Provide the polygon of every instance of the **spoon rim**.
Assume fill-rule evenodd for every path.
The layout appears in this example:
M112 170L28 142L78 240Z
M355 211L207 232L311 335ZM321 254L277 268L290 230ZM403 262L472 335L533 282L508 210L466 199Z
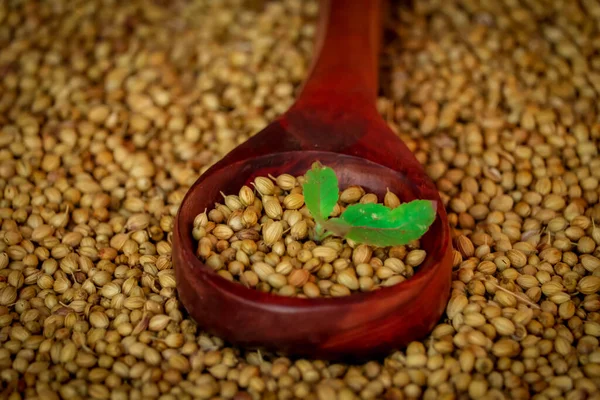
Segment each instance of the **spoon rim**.
M188 227L189 223L183 220L183 211L186 204L192 202L202 183L209 177L227 168L233 168L257 160L272 157L276 155L292 155L299 152L306 153L305 150L276 152L240 159L234 162L225 164L217 163L207 170L194 182L185 195L177 212L173 232L173 244L178 247L181 252L181 257L187 265L173 265L176 269L188 279L196 280L203 279L205 284L209 284L222 293L234 298L238 302L264 308L272 308L299 309L321 307L341 307L359 302L379 301L383 298L391 297L401 292L411 293L427 283L442 265L441 260L452 250L450 228L447 222L447 216L438 191L434 192L438 197L430 200L437 202L436 218L434 224L439 218L441 226L437 234L442 236L442 248L436 249L437 259L428 252L424 261L419 267L413 276L399 283L372 291L352 293L346 296L336 297L327 297L305 298L282 296L278 294L263 292L253 288L249 288L238 282L229 281L218 274L198 258L195 253L192 232ZM368 159L339 152L314 150L310 152L325 153L339 157L347 157L401 174L401 172ZM431 228L426 233L431 232Z

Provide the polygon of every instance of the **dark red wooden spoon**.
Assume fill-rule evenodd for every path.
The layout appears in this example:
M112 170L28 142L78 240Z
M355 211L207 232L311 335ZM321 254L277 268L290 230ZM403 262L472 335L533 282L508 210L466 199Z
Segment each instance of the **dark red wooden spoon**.
M442 315L449 295L451 280L451 254L450 233L445 211L436 188L412 153L390 129L375 108L378 84L378 57L381 35L382 2L378 0L328 0L321 4L314 61L309 76L296 102L286 113L250 139L232 151L200 177L185 196L176 219L173 241L173 254L179 299L201 328L236 345L253 348L260 347L286 354L327 359L361 359L380 356L428 334ZM437 219L421 241L428 257L412 278L394 286L340 298L314 299L291 298L260 292L223 279L195 256L196 244L192 236L193 219L222 199L219 192L234 193L256 177L286 173L301 175L317 160L335 170L342 188L352 184L360 185L382 197L388 188L398 194L401 200L428 199L438 201Z

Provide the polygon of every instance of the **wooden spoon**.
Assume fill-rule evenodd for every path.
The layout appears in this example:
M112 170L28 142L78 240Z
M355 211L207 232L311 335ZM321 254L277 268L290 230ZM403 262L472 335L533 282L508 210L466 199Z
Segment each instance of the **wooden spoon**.
M451 285L452 255L447 217L436 187L408 148L390 129L375 108L378 84L378 57L381 34L382 1L378 0L327 0L321 4L314 61L308 79L294 105L282 116L228 154L199 178L185 196L176 219L173 237L173 255L179 299L201 328L233 344L250 348L264 348L285 354L326 359L361 359L380 356L427 335L444 312ZM256 177L286 173L301 175L317 160L335 170L342 188L352 185L359 185L383 198L387 188L397 193L401 200L428 199L437 201L437 219L420 242L428 255L413 277L395 286L339 298L306 299L285 297L261 292L223 279L196 257L196 243L192 236L193 219L222 200L219 192L236 193Z

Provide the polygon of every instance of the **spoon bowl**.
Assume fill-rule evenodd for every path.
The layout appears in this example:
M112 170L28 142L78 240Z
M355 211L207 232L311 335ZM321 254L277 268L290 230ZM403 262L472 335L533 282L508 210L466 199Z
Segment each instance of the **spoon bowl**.
M174 259L180 299L190 313L205 329L235 344L249 348L262 347L284 353L328 359L365 358L383 354L400 345L420 338L432 329L445 307L446 299L439 293L448 293L450 285L449 269L444 270L439 267L449 265L450 257L446 244L448 231L443 229L443 218L437 218L431 228L421 239L422 247L428 255L413 277L397 285L370 292L355 294L347 297L314 299L290 298L246 288L240 284L227 281L203 264L195 255L196 245L191 235L194 217L222 199L219 192L235 193L243 185L252 181L255 177L285 173L300 175L306 171L315 159L335 170L341 188L357 183L382 198L388 188L393 188L403 202L423 198L435 200L399 172L360 158L328 152L304 151L276 153L238 162L205 175L190 190L186 196L200 201L184 201L176 224L174 238Z
M173 237L173 255L179 299L201 328L236 345L252 348L263 348L285 354L326 359L365 359L383 355L429 333L443 313L450 291L452 260L449 228L445 211L436 188L410 150L389 128L374 106L377 92L377 57L380 35L381 0L330 0L322 3L316 59L299 97L290 109L260 132L232 151L202 175L190 189L183 200L176 218ZM413 277L399 284L374 291L337 298L291 298L258 291L224 279L198 259L192 232L194 218L221 200L220 192L234 193L257 177L287 173L297 176L305 173L315 161L334 168L342 189L350 185L360 185L382 198L388 188L404 202L421 198L437 202L437 218L421 241L421 245L428 255Z

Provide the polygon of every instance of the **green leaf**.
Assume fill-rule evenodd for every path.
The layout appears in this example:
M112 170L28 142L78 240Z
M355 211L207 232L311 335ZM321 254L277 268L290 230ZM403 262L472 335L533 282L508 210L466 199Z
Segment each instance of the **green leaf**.
M332 212L338 200L339 195L338 180L333 169L323 166L319 162L315 162L310 170L306 173L306 181L303 185L304 200L307 207L313 217L317 222L326 220Z
M338 235L359 243L382 247L402 245L419 238L425 234L435 219L436 211L436 203L428 200L416 200L401 205L392 210L380 204L357 204L347 207L340 217L325 222L324 227Z

